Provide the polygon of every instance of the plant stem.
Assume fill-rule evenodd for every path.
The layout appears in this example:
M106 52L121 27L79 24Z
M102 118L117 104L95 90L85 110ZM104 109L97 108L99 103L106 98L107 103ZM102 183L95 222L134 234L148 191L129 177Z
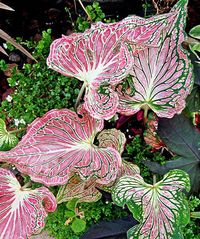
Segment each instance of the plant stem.
M191 212L190 215L192 218L200 218L200 211L198 212Z
M92 18L91 17L84 6L81 0L78 0L81 6L85 12L87 16L89 21L92 22Z
M22 129L12 130L8 132L10 133L17 133L22 132L26 130L25 128L20 128Z
M157 184L156 183L156 176L157 175L153 174L153 185Z
M145 126L148 120L148 113L149 107L146 105L143 107L144 113L143 120Z
M85 83L83 83L83 84L78 95L75 105L75 110L77 110L77 108L79 105L84 92L86 85L85 87Z
M32 186L32 182L31 181L27 182L23 187L22 185L22 190Z

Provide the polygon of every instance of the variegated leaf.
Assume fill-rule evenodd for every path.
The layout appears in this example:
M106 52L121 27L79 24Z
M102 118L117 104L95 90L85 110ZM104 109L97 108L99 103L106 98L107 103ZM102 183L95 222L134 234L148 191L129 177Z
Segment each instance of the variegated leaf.
M121 154L123 153L126 141L126 139L125 135L121 131L114 128L112 129L106 129L100 132L100 133L97 138L99 142L99 147L105 148L107 147L111 147L115 149Z
M84 105L85 109L89 112L91 116L97 119L103 119L108 120L112 118L116 113L119 102L118 94L111 89L112 88L107 88L104 93L99 93L94 89L87 89L86 92L84 99Z
M69 201L74 198L78 198L78 202L94 202L98 201L101 197L101 193L95 188L97 187L96 178L91 178L87 180L82 180L77 174L73 174L70 178L67 184L60 187L57 196L57 202L60 203L64 202Z
M161 39L161 37L167 29L169 24L173 22L176 16L176 13L170 13L146 19L135 16L128 17L119 22L107 24L99 23L93 24L91 28L84 33L80 34L73 34L70 36L64 36L61 38L54 41L51 46L50 50L50 54L47 60L47 64L53 69L65 75L75 77L84 82L86 86L97 89L101 85L106 83L109 84L114 85L122 81L125 76L127 75L132 64L132 60L126 45L131 47L133 54L146 47L147 46L159 46Z
M26 188L22 188L17 180L14 176L10 171L6 169L0 168L0 238L5 239L25 239L29 238L33 234L37 234L41 231L45 224L44 220L47 215L47 212L52 212L56 210L56 200L54 196L47 188L43 187L38 188L33 190Z
M79 203L80 202L94 202L98 201L101 197L102 196L98 188L100 188L100 189L111 193L113 186L116 182L116 181L110 183L106 185L100 184L96 182L96 178L92 177L87 180L84 180L80 178L81 177L76 174L72 174L69 179L66 185L60 186L57 196L57 203L60 204L60 203L72 200L73 198L77 198ZM139 174L140 170L137 165L131 163L124 160L123 160L122 164L118 171L117 178L117 179L123 176L128 175L134 176L135 174Z
M176 113L180 113L185 107L185 99L190 92L193 83L192 76L192 67L188 55L181 45L184 39L184 34L183 27L185 22L186 12L185 8L187 0L180 0L179 2L172 11L173 12L179 11L175 21L170 27L160 47L150 47L140 51L135 55L133 56L134 60L132 71L132 80L135 88L135 92L134 96L122 91L121 87L118 88L118 91L120 99L118 110L121 114L130 115L135 113L142 108L150 108L160 117L172 118Z
M96 133L103 129L103 121L94 119L87 114L84 109L79 110L79 114L82 114L82 119L74 112L67 109L62 110L51 110L42 117L35 120L28 128L27 134L22 139L18 145L13 149L7 152L0 152L0 160L14 164L20 172L30 175L33 181L40 182L48 186L53 185L62 185L68 182L70 172L76 172L80 175L82 179L87 179L93 176L97 178L97 183L106 184L115 180L119 168L121 164L121 158L119 153L113 148L99 148L93 144Z
M18 142L18 138L12 133L7 131L5 122L1 119L0 120L0 150L5 151L3 150L8 150L14 147Z
M121 44L122 38L123 29L120 31L116 31L114 27L100 28L98 24L97 27L93 27L91 30L86 33L69 36L64 36L61 38L54 41L51 46L50 50L50 54L47 59L47 63L49 67L59 72L64 75L75 77L80 80L83 81L86 87L93 88L97 89L101 84L107 83L114 84L120 81L127 75L129 70L131 66L131 62L130 55L128 51L127 47Z
M113 200L117 205L122 206L127 205L133 214L133 216L141 223L135 226L128 231L128 238L131 239L143 238L148 239L172 239L177 238L182 239L183 237L181 231L182 227L186 225L189 221L190 215L188 206L182 191L183 190L190 191L190 182L188 174L181 170L172 170L164 176L162 180L152 185L145 183L143 179L140 175L130 176L125 176L120 179L113 190Z

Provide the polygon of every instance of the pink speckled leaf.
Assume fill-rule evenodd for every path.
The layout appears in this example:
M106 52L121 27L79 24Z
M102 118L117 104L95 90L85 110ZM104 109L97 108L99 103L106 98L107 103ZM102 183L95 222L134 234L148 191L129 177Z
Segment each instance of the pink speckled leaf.
M99 142L99 147L104 147L102 148L111 147L115 149L121 154L123 153L126 141L126 139L125 135L121 131L114 128L112 129L106 129L100 132L100 133L97 138Z
M126 203L133 215L140 223L132 228L128 231L128 239L135 239L143 238L148 239L169 239L178 238L183 239L181 229L189 222L190 216L188 205L182 192L183 189L190 190L190 182L188 174L181 170L172 170L166 174L162 180L152 185L145 183L142 177L138 174L134 176L127 176L121 177L113 190L113 201L118 205L123 207Z
M91 178L87 180L82 180L77 174L73 174L70 178L67 184L60 187L57 196L57 202L60 203L72 200L73 198L77 198L78 200L78 202L94 202L98 201L101 197L101 193L95 188L99 186L98 185L95 178Z
M56 200L54 196L47 188L43 187L38 188L33 190L27 188L23 189L15 177L10 171L6 169L0 168L0 238L5 239L25 239L29 238L33 234L37 234L41 231L45 224L44 220L48 212L52 212L56 210Z
M15 165L19 171L29 175L33 181L40 182L48 186L53 185L62 185L68 182L70 172L77 172L82 179L87 179L93 176L96 177L97 181L102 184L106 184L114 180L115 180L118 170L121 164L121 158L119 153L113 148L99 148L93 144L96 133L103 129L103 121L94 119L87 114L83 108L78 113L83 115L81 119L75 112L73 112L67 109L57 110L51 110L42 117L35 120L29 127L27 133L16 147L9 151L5 152L0 152L0 157L1 161L6 161Z
M134 60L132 71L132 80L135 88L135 92L134 96L130 95L126 92L123 92L121 87L118 87L118 90L120 101L118 108L118 112L122 114L129 115L134 114L142 108L150 108L160 117L172 118L177 113L181 113L185 106L185 99L190 92L193 83L192 76L192 67L186 51L182 48L181 44L184 39L184 35L183 26L185 22L186 13L185 6L187 1L183 0L178 3L172 11L173 12L180 10L174 22L170 27L162 43L159 47L149 47L142 50L133 56Z

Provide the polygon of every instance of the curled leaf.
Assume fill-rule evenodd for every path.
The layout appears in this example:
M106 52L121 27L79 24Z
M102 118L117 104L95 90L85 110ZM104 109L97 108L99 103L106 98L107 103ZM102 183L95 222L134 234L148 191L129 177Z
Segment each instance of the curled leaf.
M8 239L24 239L28 238L33 234L37 234L41 231L45 224L44 220L46 217L48 212L52 212L56 210L56 201L54 196L47 188L43 187L38 188L34 190L28 189L29 188L23 189L17 180L14 176L10 171L6 169L0 168L0 224L1 238Z
M97 119L103 119L108 120L112 118L116 113L119 102L118 94L111 89L112 88L107 88L104 93L99 93L95 90L93 89L89 89L85 95L84 100L85 101L84 104L85 109L89 112L91 116Z
M101 193L96 188L98 185L95 178L91 178L88 180L82 180L77 174L73 174L70 178L66 185L64 185L60 187L57 195L57 202L60 203L64 202L69 201L74 198L78 198L78 202L94 202L98 201L101 197Z
M99 142L99 147L105 148L107 147L111 147L115 149L121 154L123 153L126 141L126 137L125 136L121 131L114 128L112 129L106 129L102 131L101 132L98 136L97 138Z

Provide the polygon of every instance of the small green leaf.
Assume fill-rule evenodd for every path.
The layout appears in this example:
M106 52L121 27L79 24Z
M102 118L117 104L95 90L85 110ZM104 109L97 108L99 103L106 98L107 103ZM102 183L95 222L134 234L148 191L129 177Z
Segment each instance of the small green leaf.
M194 27L190 30L189 35L193 37L193 38L200 39L200 25L198 25Z
M74 211L76 207L78 200L77 198L74 198L68 202L67 201L67 205L66 205L69 210Z
M72 223L71 227L72 229L75 233L79 233L85 230L86 226L86 222L84 220L76 218Z
M70 218L75 216L76 215L75 212L70 210L71 211L65 211L65 217L66 217Z
M6 130L6 126L5 122L1 119L0 120L0 151L4 151L9 150L14 147L18 143L18 139L15 135L11 133Z

